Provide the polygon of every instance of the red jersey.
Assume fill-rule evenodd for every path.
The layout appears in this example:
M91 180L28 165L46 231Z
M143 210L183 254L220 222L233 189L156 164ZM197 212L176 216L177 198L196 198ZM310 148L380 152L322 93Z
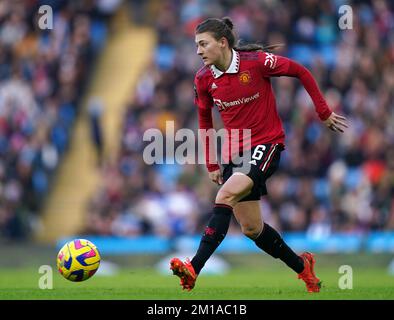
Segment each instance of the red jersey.
M205 66L198 71L195 77L195 103L198 107L200 129L208 129L213 128L212 119L212 107L218 108L225 128L229 133L231 129L251 129L251 137L247 144L239 137L240 149L253 147L259 144L276 143L284 143L285 135L281 120L277 111L275 98L270 80L271 76L289 76L299 78L305 88L311 97L317 112L321 120L326 120L332 112L325 101L311 73L303 66L287 58L260 51L246 52L238 52L233 50L232 60L230 66L226 72L222 72L214 66ZM212 146L207 138L205 142L206 165L209 171L220 169L218 165L208 161L209 150Z

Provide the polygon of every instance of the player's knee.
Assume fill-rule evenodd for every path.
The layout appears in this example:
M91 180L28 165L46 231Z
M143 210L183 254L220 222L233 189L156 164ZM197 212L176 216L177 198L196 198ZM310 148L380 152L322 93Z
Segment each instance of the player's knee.
M237 195L229 191L221 189L218 193L215 200L215 203L219 203L228 205L232 207L234 207L236 203L236 201Z
M262 230L261 226L256 225L244 224L245 225L241 225L241 229L244 235L253 240L257 238L261 232Z

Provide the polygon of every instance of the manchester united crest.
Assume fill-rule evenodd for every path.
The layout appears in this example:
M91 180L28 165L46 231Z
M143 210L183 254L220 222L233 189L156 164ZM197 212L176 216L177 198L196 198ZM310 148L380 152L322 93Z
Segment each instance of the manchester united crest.
M249 71L245 71L241 72L239 76L239 80L241 84L246 85L250 83L251 81L251 76Z

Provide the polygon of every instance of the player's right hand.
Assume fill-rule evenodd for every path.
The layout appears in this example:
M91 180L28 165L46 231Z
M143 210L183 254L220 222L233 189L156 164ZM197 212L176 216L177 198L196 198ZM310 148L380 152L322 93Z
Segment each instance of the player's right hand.
M222 174L220 169L218 169L218 170L210 172L209 173L209 177L211 180L212 181L218 184L218 185L222 185L223 183L223 179Z

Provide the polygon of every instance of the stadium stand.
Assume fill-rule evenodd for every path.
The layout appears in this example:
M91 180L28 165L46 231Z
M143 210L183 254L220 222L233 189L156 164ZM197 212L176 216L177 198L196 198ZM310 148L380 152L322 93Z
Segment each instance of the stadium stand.
M11 1L7 0L0 3L0 176L0 237L18 239L29 237L40 224L40 212L47 196L50 191L60 163L68 150L75 120L79 113L79 104L97 54L105 44L107 31L106 18L97 4L92 6L87 2L47 1L53 8L53 30L42 30L37 27L38 11L41 1Z
M319 122L307 93L294 78L280 78L273 81L279 110L287 135L287 152L283 153L280 170L269 183L270 195L261 201L265 220L283 233L293 232L296 240L305 236L317 238L337 233L372 234L370 248L380 248L381 239L372 232L394 230L394 114L393 109L394 69L393 5L388 0L366 1L348 1L353 10L353 27L357 32L338 28L340 1L301 0L259 1L206 0L124 1L128 6L126 11L139 26L152 27L156 33L157 43L150 63L142 64L135 81L121 83L128 86L125 96L116 99L122 105L108 117L109 102L104 97L102 114L104 142L111 142L110 146L105 146L99 166L93 160L89 169L95 179L81 179L90 186L85 193L93 191L87 204L78 197L78 211L72 206L54 216L55 210L44 204L59 203L60 168L66 157L79 154L70 142L79 135L77 123L84 115L86 131L88 102L99 93L94 90L86 95L96 58L107 47L112 14L121 1L45 1L54 7L54 29L50 31L39 30L35 22L37 10L42 1L8 1L0 3L0 184L0 238L26 239L35 231L42 232L41 219L51 213L51 225L58 224L60 229L50 227L53 236L66 236L73 232L60 228L68 217L67 212L72 212L79 225L85 223L83 234L113 236L159 236L167 238L199 234L212 206L217 187L209 181L204 165L174 164L147 165L141 156L147 143L142 138L147 129L158 128L165 134L167 121L173 121L175 129L188 128L197 131L197 114L193 101L193 76L202 64L195 51L194 28L203 18L230 16L234 21L239 38L246 42L257 42L265 44L286 43L273 53L287 56L307 66L316 78L331 107L348 118L350 126L345 135L334 135ZM77 146L94 157L94 150L84 142ZM230 236L240 234L239 227L234 220L230 229ZM141 42L149 36L142 32L131 36ZM222 127L218 113L214 116L216 129ZM110 82L116 84L113 79L101 78L103 87ZM137 48L130 51L145 56L147 52ZM121 137L115 129L121 129Z
M154 42L154 33L148 28L132 26L123 7L111 18L107 42L100 55L91 76L92 80L81 107L82 114L77 120L74 131L71 145L58 174L57 181L42 213L42 229L37 234L37 239L43 242L53 241L65 235L79 233L85 224L86 208L87 199L95 189L101 183L99 175L101 169L100 164L104 159L111 161L113 155L118 154L121 123L130 88L134 87L149 56L145 52L150 52Z
M335 232L364 233L374 230L393 230L394 222L393 101L394 74L393 65L393 8L389 1L359 1L351 3L353 11L353 26L358 32L339 29L338 24L340 1L303 0L296 3L287 0L263 2L249 1L214 1L193 0L184 2L174 1L163 1L157 13L154 25L158 36L154 62L142 72L134 97L130 98L124 118L121 148L115 164L107 163L103 165L102 183L90 200L88 209L89 219L85 233L100 235L131 236L151 234L167 237L196 234L201 231L218 188L208 180L204 165L146 165L140 157L146 145L140 138L148 128L160 128L164 134L166 121L175 121L175 129L184 128L197 129L197 113L193 104L193 75L201 66L194 47L194 27L207 16L220 17L227 15L231 17L242 40L266 44L285 43L285 47L274 52L299 61L309 68L319 83L332 109L347 116L351 126L345 135L334 135L319 122L308 95L296 80L289 78L275 79L274 84L280 114L287 132L287 151L282 158L280 170L269 183L270 195L261 202L266 221L282 231L303 232L311 236L324 236ZM241 231L234 221L230 233L236 234ZM216 127L220 128L220 120L215 114Z

